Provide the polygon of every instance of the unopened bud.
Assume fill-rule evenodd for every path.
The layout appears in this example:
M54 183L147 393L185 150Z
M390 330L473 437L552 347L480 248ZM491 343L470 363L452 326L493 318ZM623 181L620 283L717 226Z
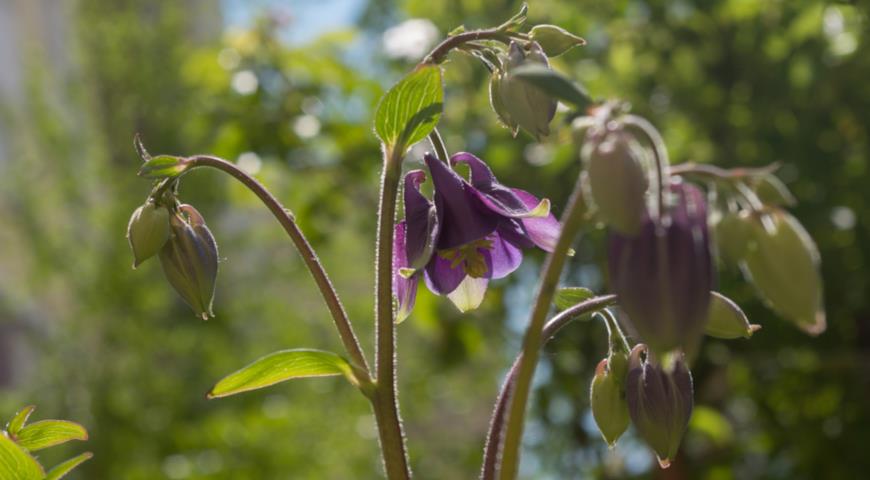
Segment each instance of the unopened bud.
M626 387L626 393L630 416L639 434L655 452L662 468L667 468L677 452L690 418L693 406L693 387L691 374L685 364L682 353L670 358L669 365L664 366L655 362L649 354L643 360L639 357L647 348L641 344L634 347L630 356Z
M753 215L751 224L752 238L741 265L745 274L756 287L761 296L772 309L796 324L806 332L815 335L821 333L826 327L820 267L820 257L815 243L800 223L793 216L782 210L773 208L766 212Z
M751 239L751 229L750 220L748 212L729 212L724 214L720 220L714 225L714 236L719 256L722 262L727 265L735 265L742 260Z
M511 42L507 58L503 59L503 70L497 72L492 76L495 80L491 82L491 87L497 90L490 95L499 97L497 101L492 101L493 107L503 122L512 129L515 136L518 128L522 128L538 139L549 134L549 124L555 114L557 103L554 99L539 89L520 79L515 78L510 74L515 68L530 63L536 63L549 66L546 55L538 44L534 42L529 43L527 52L517 42Z
M587 44L584 39L573 34L560 27L553 25L543 24L545 25L537 25L528 32L531 39L539 44L548 57L553 57L558 56L576 46L581 46Z
M716 292L711 292L711 299L707 323L705 327L705 333L710 336L723 339L750 338L754 333L761 328L760 325L754 325L750 324L747 317L737 304L728 298Z
M642 148L630 135L623 131L603 132L597 128L589 129L581 154L588 176L592 197L603 219L618 232L628 235L637 235L646 212L646 194L648 187L648 176L642 161Z
M603 437L608 444L612 447L628 427L630 421L625 389L626 369L626 358L624 354L619 354L601 360L597 366L590 390L590 403L593 417Z
M136 209L132 215L128 224L127 238L134 255L133 269L137 267L143 262L159 252L169 238L169 215L167 209L157 205L150 200Z
M218 269L218 256L217 245L213 236L198 211L190 205L181 205L176 213L170 217L170 226L171 234L169 240L160 252L159 256L166 277L169 282L196 314L204 320L214 316L212 306Z

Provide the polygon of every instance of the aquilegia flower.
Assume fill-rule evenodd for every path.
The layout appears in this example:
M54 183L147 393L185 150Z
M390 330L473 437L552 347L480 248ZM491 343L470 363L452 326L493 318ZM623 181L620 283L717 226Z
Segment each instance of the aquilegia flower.
M611 231L609 242L609 265L611 286L636 333L654 352L661 353L679 347L689 351L702 336L707 317L714 274L707 223L706 205L703 193L692 184L678 183L669 188L675 203L657 221L646 215L637 235L631 237Z
M459 153L450 158L451 164L466 163L470 170L470 181L466 180L432 155L426 154L424 158L431 174L434 187L434 203L421 194L420 186L427 176L420 169L406 173L404 195L405 219L396 225L394 237L393 278L394 292L398 300L398 321L405 319L413 307L419 278L423 276L429 289L438 295L447 295L460 310L466 311L477 307L483 299L489 280L503 278L518 268L522 260L522 249L536 246L551 252L560 233L560 224L549 211L549 200L540 200L526 191L506 187L498 182L489 168L483 161L468 153Z

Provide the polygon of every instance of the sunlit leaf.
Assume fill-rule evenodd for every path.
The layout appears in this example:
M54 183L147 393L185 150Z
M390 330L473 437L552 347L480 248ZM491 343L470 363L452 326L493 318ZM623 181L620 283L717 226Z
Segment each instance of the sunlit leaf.
M317 377L343 375L347 377L352 383L357 384L349 363L337 354L331 352L311 349L294 349L275 352L265 356L219 381L208 394L208 398L219 398L266 387L295 378Z
M590 289L579 287L565 287L557 291L554 301L555 305L558 310L564 310L591 298L595 295Z
M0 432L0 480L42 480L46 477L44 471L40 464L30 455L2 432Z
M63 420L43 420L24 426L17 435L16 441L19 445L28 450L34 451L54 446L73 440L88 440L88 434L85 428L77 423Z
M138 175L143 177L156 179L177 177L187 169L190 163L185 158L166 155L161 155L152 158L146 162L139 170Z
M511 74L515 77L532 85L546 93L552 97L575 105L579 109L585 109L592 101L588 93L580 86L563 75L542 64L532 63L528 63L513 70Z
M381 141L390 149L397 149L403 152L407 148L426 137L436 126L442 113L443 91L441 68L435 65L425 65L418 68L403 78L386 93L378 105L375 114L375 130Z
M711 299L705 331L707 335L717 338L724 339L748 338L761 327L759 326L750 324L747 317L736 303L724 296L716 292L711 292Z
M12 435L17 435L18 433L24 425L31 414L35 409L35 405L30 405L25 407L18 411L12 419L8 422L7 427L7 431Z
M92 452L86 452L70 459L59 464L50 470L44 480L59 480L79 465L93 457Z

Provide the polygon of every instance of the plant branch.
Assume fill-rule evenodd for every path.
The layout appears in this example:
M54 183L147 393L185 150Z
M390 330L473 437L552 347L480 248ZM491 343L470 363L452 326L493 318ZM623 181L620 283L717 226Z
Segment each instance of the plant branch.
M354 365L357 375L363 386L371 381L369 367L364 354L353 329L352 325L335 289L312 247L296 223L293 216L262 184L230 162L213 156L197 155L186 159L192 169L201 166L214 168L223 171L242 183L260 199L276 218L290 237L315 281L328 307L345 348ZM162 185L168 185L173 182L167 182Z
M503 31L496 28L489 29L477 30L460 33L449 37L444 40L431 51L420 64L438 64L442 62L450 51L466 43L481 40L494 40L508 45L513 38L523 38L523 34L512 32Z
M377 385L372 401L378 426L382 453L387 476L389 480L409 479L411 475L406 452L396 384L396 356L395 347L396 341L392 291L392 277L393 237L398 191L401 173L401 160L403 152L385 147L378 218L376 253L376 341L377 348L375 369Z
M747 177L760 176L774 173L780 166L779 162L774 162L763 167L755 168L745 168L725 169L712 165L689 162L670 167L670 175L693 175L709 177L719 180L731 180L742 179Z
M502 454L502 462L500 476L502 480L515 480L518 469L520 444L523 431L525 414L533 376L539 353L546 315L550 309L559 279L571 246L583 222L584 206L581 177L578 176L566 210L562 217L562 230L553 252L549 254L545 262L541 276L536 299L525 335L515 385L512 391Z
M503 383L497 398L495 407L489 425L484 453L484 457L480 480L494 480L496 473L504 423L504 415L508 402L510 389L513 389L522 357L521 352L512 365ZM571 307L554 316L542 329L541 340L543 344L549 341L562 327L586 314L595 312L616 303L616 295L602 295L587 300Z
M434 128L429 135L429 140L432 145L437 157L443 162L449 166L447 167L452 167L450 163L448 151L446 145L437 128Z
M665 213L664 199L670 179L669 178L669 172L670 164L665 144L659 132L650 122L643 118L635 115L626 115L624 119L625 123L634 127L644 134L652 147L656 169L658 218L661 219Z

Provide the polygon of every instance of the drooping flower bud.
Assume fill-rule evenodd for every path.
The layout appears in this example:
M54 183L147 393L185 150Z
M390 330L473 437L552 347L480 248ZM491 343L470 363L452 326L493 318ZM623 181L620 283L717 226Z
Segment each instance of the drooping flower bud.
M159 257L166 277L169 282L196 314L204 320L214 316L212 306L218 269L218 254L216 241L198 211L190 205L181 205L176 213L169 218L171 232L169 240L160 252Z
M705 199L701 191L689 183L671 184L670 190L675 201L658 223L646 216L637 236L625 236L615 232L610 233L608 256L611 288L618 295L620 305L628 316L630 324L643 341L660 354L679 347L691 351L703 335L707 317L713 280L713 267L708 236Z
M747 247L750 242L751 230L750 220L748 212L729 212L724 214L714 227L714 236L719 256L722 262L727 265L737 265L745 254Z
M515 136L518 128L522 128L538 139L549 134L549 124L555 114L557 102L544 92L524 81L513 77L511 73L516 68L529 63L534 63L550 66L546 55L538 44L534 42L529 42L527 51L516 42L512 42L509 47L508 56L502 60L502 69L494 73L491 82L491 99L492 105L502 122L512 130Z
M762 328L760 325L754 325L749 323L748 319L740 307L730 299L716 292L711 292L711 301L705 331L707 335L717 338L724 339L750 338L755 332Z
M648 175L642 160L642 149L636 140L623 130L609 131L596 127L589 130L581 152L581 156L588 175L592 197L603 219L613 228L619 232L628 235L637 234L646 214L646 194L648 187Z
M590 388L590 403L593 417L603 437L609 446L613 446L628 427L630 421L625 389L625 384L627 369L626 357L623 352L601 360L597 366Z
M762 297L772 309L796 324L807 333L817 335L827 328L823 303L822 282L819 270L820 256L813 240L799 222L785 211L774 208L765 213L757 213L751 217L751 241L740 265L748 278L757 288Z
M674 354L665 365L657 363L651 354L647 354L647 358L642 360L640 354L646 350L646 345L641 344L634 347L630 355L626 386L626 394L630 417L641 437L655 452L662 468L667 468L676 455L683 435L687 427L693 407L693 384L691 374L685 364L682 353Z
M137 267L143 262L159 252L169 238L169 215L167 209L161 206L157 206L152 200L148 200L146 203L136 209L130 218L126 235L134 256L133 268Z

